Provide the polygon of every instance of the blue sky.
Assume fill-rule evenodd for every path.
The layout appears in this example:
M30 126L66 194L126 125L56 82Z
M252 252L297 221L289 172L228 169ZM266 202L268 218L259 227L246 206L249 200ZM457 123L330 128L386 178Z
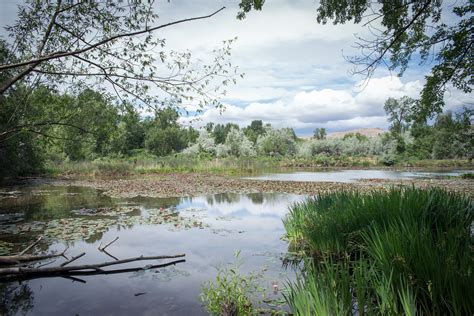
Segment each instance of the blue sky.
M232 63L239 66L245 77L229 88L227 96L222 99L227 108L223 113L213 108L207 108L194 125L199 126L211 121L215 123L233 122L243 126L249 124L251 120L260 119L277 127L293 127L299 135L310 135L315 127L325 127L329 132L366 127L387 128L388 124L383 108L384 101L389 97L399 97L406 95L417 98L430 65L424 66L413 65L401 79L380 67L363 90L359 83L365 78L350 75L353 66L342 57L358 54L354 47L354 34L369 38L368 29L350 23L343 25L321 25L316 23L316 5L315 1L291 0L267 0L262 12L250 12L245 20L240 21L235 18L238 8L238 0L227 1L213 0L173 0L168 1L157 1L156 8L160 18L160 23L210 13L224 6L228 7L213 18L181 25L161 31L157 36L166 38L168 47L177 51L189 49L196 58L205 58L213 48L219 47L221 41L239 36L232 52ZM453 89L447 96L447 109L458 109L464 105L472 104L472 98ZM12 23L16 14L17 0L3 0L0 16L3 25ZM445 1L445 6L450 6L449 1ZM183 124L188 120L183 118Z

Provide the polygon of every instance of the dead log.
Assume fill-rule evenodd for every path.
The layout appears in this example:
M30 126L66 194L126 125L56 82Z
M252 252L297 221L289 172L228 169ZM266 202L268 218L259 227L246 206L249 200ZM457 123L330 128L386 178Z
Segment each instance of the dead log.
M4 256L0 256L0 265L13 265L31 262L44 260L59 257L65 257L66 248L63 252L58 254L36 255L24 255L18 254L20 255Z
M101 268L109 266L133 262L137 261L181 258L185 256L185 254L179 254L168 256L167 255L161 256L150 256L146 257L144 256L129 258L121 260L105 262L96 264L92 264L71 266L63 266L42 268L26 267L20 267L0 268L0 278L4 276L12 276L19 275L23 276L34 275L52 275L59 274L59 275L63 273L68 274L75 271L91 270L98 271L103 273L107 271L101 269Z
M10 275L6 275L0 276L0 282L25 281L33 279L41 278L60 277L71 279L82 283L86 283L85 281L74 277L75 276L81 276L104 275L117 274L134 272L144 270L148 270L162 268L180 263L187 261L185 259L181 259L161 264L148 266L144 267L140 267L120 269L108 270L97 269L87 270L79 270L65 271L59 270L52 273L50 272L43 274L42 273L34 274L29 273L25 275L21 274Z

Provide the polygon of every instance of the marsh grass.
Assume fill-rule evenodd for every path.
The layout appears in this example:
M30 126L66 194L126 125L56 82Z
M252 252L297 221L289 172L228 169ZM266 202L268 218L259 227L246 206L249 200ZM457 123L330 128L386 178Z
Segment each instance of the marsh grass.
M288 284L287 300L292 310L299 315L346 315L357 314L454 315L472 315L474 308L473 296L467 293L474 293L472 228L474 217L474 209L472 201L464 196L439 189L424 190L412 188L402 189L393 188L385 192L360 193L356 192L341 192L324 194L293 206L284 223L292 249L305 253L311 260L305 264L305 270L295 283Z
M298 157L233 157L217 158L205 155L196 157L181 154L177 154L164 157L158 157L144 152L140 152L133 156L127 157L109 157L88 161L51 161L47 164L46 169L50 175L112 176L122 176L161 173L204 173L221 174L233 176L244 176L284 170L288 168L320 168L333 167L360 168L381 166L380 162L375 157L350 157L346 156L334 157L319 155L309 159ZM438 161L430 161L423 165L424 161L419 161L421 167L436 167ZM459 164L467 166L467 162L460 161ZM409 166L416 166L416 164L409 164ZM441 165L446 164L441 161Z
M66 162L51 164L48 167L49 173L53 175L63 175L67 174L91 176L123 176L162 173L209 173L231 175L250 175L259 173L263 171L270 171L280 167L280 161L264 158L260 159L228 158L196 158L177 155L176 157L172 156L156 158L149 157L131 158L126 159L122 158L100 159L92 161Z

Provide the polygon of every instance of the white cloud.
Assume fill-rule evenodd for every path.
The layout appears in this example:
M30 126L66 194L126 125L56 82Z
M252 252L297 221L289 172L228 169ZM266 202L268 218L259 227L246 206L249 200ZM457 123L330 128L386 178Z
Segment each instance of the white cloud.
M260 119L277 127L292 127L296 129L312 129L316 127L325 127L330 131L334 131L366 127L388 128L388 123L383 108L385 100L390 97L399 98L405 95L416 98L423 86L423 82L417 80L404 83L397 77L388 77L374 78L361 90L357 86L347 89L328 89L294 92L290 98L284 98L271 102L254 102L242 107L234 105L227 105L225 110L222 114L216 109L209 109L199 116L200 120L197 126L203 125L208 122L221 123L233 122L246 127L252 120ZM450 98L446 98L447 109L459 109L469 101L471 96L456 92L450 94Z

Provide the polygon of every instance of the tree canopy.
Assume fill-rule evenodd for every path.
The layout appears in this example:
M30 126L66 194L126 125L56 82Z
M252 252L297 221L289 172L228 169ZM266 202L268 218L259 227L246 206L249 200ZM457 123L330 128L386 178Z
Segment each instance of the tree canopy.
M192 58L191 51L178 52L166 47L166 39L155 36L156 31L176 25L212 17L225 8L219 9L204 16L189 17L158 25L158 16L155 11L154 1L65 1L61 0L49 1L28 0L23 4L18 6L18 18L14 24L6 27L9 38L0 42L0 52L3 56L0 68L0 95L7 93L20 83L40 83L54 87L61 86L90 87L115 94L118 98L139 100L138 104L156 107L169 103L184 107L190 103L201 106L212 104L219 106L218 96L237 74L237 70L228 60L233 39L224 42L223 47L214 50L214 54L208 63L197 63Z

